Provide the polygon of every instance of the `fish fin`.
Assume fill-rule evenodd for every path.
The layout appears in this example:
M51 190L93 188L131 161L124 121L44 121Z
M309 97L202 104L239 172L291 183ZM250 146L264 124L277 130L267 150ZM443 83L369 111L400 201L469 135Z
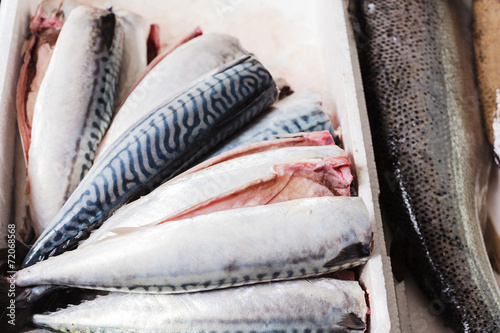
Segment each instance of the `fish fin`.
M488 217L486 224L484 235L484 240L489 258L493 269L496 273L500 274L500 237L495 228L491 220Z
M336 323L337 325L347 327L345 328L356 330L365 330L366 326L362 319L360 318L355 314L351 312L346 314L345 314L342 320Z
M346 247L341 250L338 255L334 258L330 260L323 265L325 267L333 267L342 266L356 259L359 259L370 256L370 246L359 242Z
M408 253L408 241L406 237L401 236L399 231L396 231L395 235L392 240L390 248L391 265L394 278L399 282L403 281L405 277L406 273L406 265Z

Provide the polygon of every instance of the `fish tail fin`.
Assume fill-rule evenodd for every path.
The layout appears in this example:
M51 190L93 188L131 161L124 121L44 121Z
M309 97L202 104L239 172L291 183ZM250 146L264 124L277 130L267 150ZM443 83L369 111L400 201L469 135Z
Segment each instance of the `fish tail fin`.
M498 274L500 274L500 236L497 231L491 220L488 218L484 234L484 239L487 251L493 270Z

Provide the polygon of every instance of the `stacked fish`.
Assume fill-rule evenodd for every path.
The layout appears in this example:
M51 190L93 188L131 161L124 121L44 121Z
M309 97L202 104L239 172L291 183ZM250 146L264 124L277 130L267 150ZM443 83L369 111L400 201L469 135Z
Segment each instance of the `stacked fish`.
M147 332L218 331L323 330L340 332L365 331L368 311L364 292L357 281L340 280L319 276L363 265L370 256L372 237L368 212L361 198L349 197L352 180L347 154L333 142L331 124L322 110L319 96L309 91L297 92L272 105L279 95L276 84L268 70L253 56L241 48L237 38L220 34L203 35L199 28L176 47L161 54L146 68L147 23L132 13L80 6L59 8L55 15L43 18L41 9L32 20L33 40L27 50L19 84L18 115L27 167L27 192L30 211L37 239L14 278L18 287L28 287L25 294L35 299L50 291L70 287L111 292L96 299L52 313L33 315L34 325L64 331L142 331ZM88 31L85 38L73 39L75 29ZM53 33L46 43L42 33ZM131 60L140 52L140 63ZM46 48L48 60L40 56Z

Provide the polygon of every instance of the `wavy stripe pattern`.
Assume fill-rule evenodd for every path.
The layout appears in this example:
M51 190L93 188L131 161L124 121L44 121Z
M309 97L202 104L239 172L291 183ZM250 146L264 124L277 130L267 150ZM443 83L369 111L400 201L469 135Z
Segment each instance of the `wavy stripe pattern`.
M89 234L91 230L99 226L106 217L123 203L165 181L191 166L218 144L235 132L273 102L277 96L277 90L271 75L257 60L251 58L220 73L202 80L183 93L161 106L137 123L114 144L103 158L94 165L49 226L32 248L22 266L27 267L47 257L64 251Z

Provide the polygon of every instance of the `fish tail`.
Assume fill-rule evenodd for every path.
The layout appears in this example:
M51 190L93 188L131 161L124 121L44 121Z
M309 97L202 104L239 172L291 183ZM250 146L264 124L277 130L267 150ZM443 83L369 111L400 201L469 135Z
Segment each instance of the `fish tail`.
M497 231L492 221L488 218L484 234L484 239L488 255L493 269L496 273L500 274L500 236Z

